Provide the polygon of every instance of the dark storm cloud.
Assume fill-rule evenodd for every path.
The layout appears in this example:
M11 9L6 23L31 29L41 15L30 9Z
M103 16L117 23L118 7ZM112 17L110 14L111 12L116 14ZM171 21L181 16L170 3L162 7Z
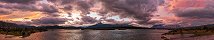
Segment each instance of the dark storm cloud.
M62 2L62 4L69 4L74 2L78 0L61 0Z
M159 5L163 5L165 2L165 0L158 0Z
M25 5L27 4L9 4L5 5L0 5L1 8L11 9L15 10L19 10L32 11L40 11L50 13L58 12L58 9L56 7L44 4L41 4L42 9L40 9L36 6L33 4Z
M56 14L53 14L59 12L57 8L58 7L52 6L54 5L44 4L38 4L40 5L32 4L18 4L8 3L6 4L0 4L0 8L8 9L12 11L10 12L17 11L37 11L44 12L44 13L49 15L52 16L56 16Z
M109 12L116 12L116 15L120 15L122 17L133 17L141 22L146 22L150 20L151 14L152 12L156 11L156 6L157 8L158 4L157 0L89 0L89 3L88 1L74 0L47 0L54 3L59 3L63 5L66 5L64 8L72 10L71 8L75 8L76 9L81 10L82 14L84 15L89 13L90 9L90 8L94 6L94 4L100 2L104 4L102 6L105 8L101 8L104 10L98 10L100 11L97 11L101 13L98 15L104 16ZM71 7L75 5L78 7Z
M208 18L213 19L214 17L214 9L187 9L189 10L184 10L180 12L181 11L177 12L176 16L177 15L178 17L191 18L198 18L196 19L204 18Z
M81 0L48 0L49 2L56 3L62 5L64 5L64 8L62 9L67 10L72 10L72 8L79 10L84 13L81 14L88 14L90 10L89 11L89 7L90 9L93 4L89 4L92 2L88 2ZM74 6L75 6L75 7L74 8Z
M45 4L41 6L44 7L40 10L48 13L53 13L58 12L58 9L57 8L53 6L47 5L45 5Z
M117 22L113 19L107 19L104 21L111 22Z
M48 17L44 17L44 18L32 20L34 22L32 23L41 24L64 24L67 20L68 19L62 18L58 18Z
M207 0L206 4L207 2L207 6L205 7L210 8L214 8L214 0Z
M5 4L0 4L0 8L3 8L13 10L23 10L30 11L34 11L38 10L34 5L28 4L29 5L23 4L14 4L9 3Z
M66 7L65 5L63 9L66 10L72 10L73 7L71 5L67 5Z
M0 8L3 8L18 11L29 11L42 12L44 14L48 14L44 16L46 17L48 16L49 18L34 19L31 21L35 23L46 24L62 24L68 20L65 18L56 18L60 16L60 13L68 13L70 18L72 16L70 15L75 13L71 13L71 12L75 11L73 10L81 11L81 15L85 15L81 17L83 18L78 18L78 20L84 21L79 23L80 24L91 23L95 23L100 21L101 19L100 20L96 20L96 18L92 18L92 17L85 16L93 10L93 12L95 11L92 9L90 9L95 7L95 10L99 10L97 11L94 12L100 12L98 14L101 16L105 16L101 18L105 21L107 21L106 17L107 18L111 16L107 16L106 14L110 14L112 16L118 15L122 18L130 18L135 19L139 21L138 23L139 23L143 24L148 22L151 18L152 17L152 13L156 11L157 10L156 8L160 3L155 0L47 0L49 2L46 2L46 0L41 1L43 0L36 1L34 0L14 0L16 1L8 0L0 0L1 2L5 2L7 4L0 4ZM97 6L101 6L101 8L96 9ZM111 22L117 21L115 20L108 20Z
M85 24L89 24L98 22L99 21L94 19L94 18L87 16L83 16L83 18L81 18L82 20Z
M0 15L4 15L11 14L11 12L9 11L4 10L0 10Z
M67 5L63 7L65 8L63 9L70 10L68 9L72 10L72 8L74 8L81 11L83 13L80 15L85 15L89 13L91 7L96 6L93 4L100 2L104 5L100 5L103 6L102 11L101 10L97 11L101 13L98 15L106 16L106 14L110 12L114 12L116 13L111 15L120 15L122 17L131 17L136 19L140 22L138 23L145 23L150 20L152 16L150 15L158 9L155 8L159 5L157 1L158 0L91 0L87 1L75 0L47 0L50 2L57 3L63 5ZM54 7L48 6L44 6L43 11L50 13L58 12L56 8ZM92 21L92 23L94 23L94 21L97 21L91 18L83 17L82 20L87 22L88 20L90 21ZM73 6L77 6L78 7L73 7ZM87 20L84 19L89 19Z
M91 8L91 4L87 3L88 2L78 1L80 2L75 2L75 5L76 3L78 7L76 8L82 11L84 15L85 14L88 14L90 10L88 9Z
M35 2L37 0L0 0L1 2L12 3L19 3L26 4Z
M136 19L140 21L138 22L145 23L151 19L151 16L152 12L156 11L156 8L158 5L156 0L102 0L100 1L104 3L105 10L106 8L107 11L118 12L116 13L123 17L126 16L130 17L134 17Z
M209 24L213 24L214 23L213 19L214 21L214 7L213 3L214 1L212 0L202 0L206 2L202 3L198 3L201 5L202 5L204 6L196 7L197 4L197 6L200 6L196 3L190 4L183 4L179 6L185 6L181 8L177 8L176 10L171 10L175 13L175 17L176 15L179 19L180 20L175 23L176 24L181 24L183 26L193 26L202 25ZM189 6L194 4L196 6ZM191 2L195 2L193 1L188 1ZM184 7L187 6L189 7Z

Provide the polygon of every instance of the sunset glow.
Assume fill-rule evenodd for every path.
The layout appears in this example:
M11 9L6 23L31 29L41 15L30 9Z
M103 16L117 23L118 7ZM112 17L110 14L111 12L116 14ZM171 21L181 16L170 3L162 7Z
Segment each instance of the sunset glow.
M114 2L116 3L109 4L108 1L104 2L99 1L95 0L77 0L69 2L62 1L58 0L54 1L46 0L41 0L39 1L35 1L35 2L31 4L15 3L4 2L0 2L0 9L2 14L0 14L0 20L5 21L19 21L25 23L26 21L31 22L32 22L32 25L34 25L34 21L37 20L43 21L44 20L49 20L47 19L40 20L43 18L50 18L50 19L54 18L58 19L56 18L64 19L63 23L65 23L62 25L76 25L89 24L93 24L101 22L112 23L131 23L129 24L138 23L135 25L143 25L151 22L152 21L160 21L157 23L170 24L176 24L181 22L182 21L186 21L184 17L181 16L186 16L181 13L177 13L180 12L184 12L185 14L184 10L189 10L202 9L206 9L206 7L208 7L213 6L209 3L205 3L210 1L206 0L165 0L158 2L154 0L149 1L150 4L146 4L144 5L136 3L136 5L125 3L125 1L118 1L118 3ZM149 25L158 24L156 23L151 23L153 24L149 24ZM43 25L47 25L45 24L40 24ZM138 6L141 5L143 6ZM131 0L130 2L132 2ZM162 1L162 5L161 3ZM206 15L205 17L207 17ZM60 19L59 21L61 21ZM65 21L67 22L64 22Z

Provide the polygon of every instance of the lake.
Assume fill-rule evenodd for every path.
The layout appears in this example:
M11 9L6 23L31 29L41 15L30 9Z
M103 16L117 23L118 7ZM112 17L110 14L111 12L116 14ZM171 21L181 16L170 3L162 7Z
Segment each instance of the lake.
M58 29L56 30L51 30L43 32L40 32L34 33L27 37L23 38L15 36L9 35L2 35L1 33L0 38L0 40L164 40L163 37L163 36L170 39L171 40L200 40L207 39L209 40L214 37L214 36L209 36L193 37L188 37L186 36L187 34L184 36L185 35L179 35L181 34L175 35L160 35L167 32L170 30L165 30L149 29L136 29L120 30L68 30ZM188 34L188 35L192 35L190 34Z

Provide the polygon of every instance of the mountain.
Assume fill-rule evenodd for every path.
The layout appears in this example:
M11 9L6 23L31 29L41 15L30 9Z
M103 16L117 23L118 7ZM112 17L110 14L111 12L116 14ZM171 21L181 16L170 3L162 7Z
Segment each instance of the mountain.
M55 25L56 26L40 26L36 28L47 29L82 29L79 27L71 26L67 27Z
M29 26L23 25L19 25L12 23L11 23L0 21L0 28L34 28L34 26Z
M179 25L168 25L160 24L156 24L154 25L150 28L157 29L172 29L181 28L181 26Z
M154 25L150 28L167 28L163 25L165 24L157 24L155 25Z
M179 28L177 29L181 29L192 30L197 30L210 29L214 29L214 24L208 24L206 25L197 26L187 27Z
M85 27L82 28L85 29L144 29L144 27L136 27L131 25L125 24L108 24L98 23L96 24L91 26Z
M107 24L100 23L93 25L86 28L102 28L115 27L133 27L133 26L126 24Z

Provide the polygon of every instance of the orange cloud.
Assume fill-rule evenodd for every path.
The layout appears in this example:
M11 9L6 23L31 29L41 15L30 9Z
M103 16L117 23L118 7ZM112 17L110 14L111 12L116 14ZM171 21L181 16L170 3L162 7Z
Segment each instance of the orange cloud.
M29 21L33 19L37 19L43 17L42 12L36 12L26 11L28 12L14 11L16 12L12 12L11 14L6 15L2 15L0 16L0 20L4 20L17 21L25 21L23 20L28 21Z
M196 8L202 8L206 6L206 4L205 6L206 0L169 0L169 5L168 9L171 10L173 10L179 8L187 8L191 7Z

